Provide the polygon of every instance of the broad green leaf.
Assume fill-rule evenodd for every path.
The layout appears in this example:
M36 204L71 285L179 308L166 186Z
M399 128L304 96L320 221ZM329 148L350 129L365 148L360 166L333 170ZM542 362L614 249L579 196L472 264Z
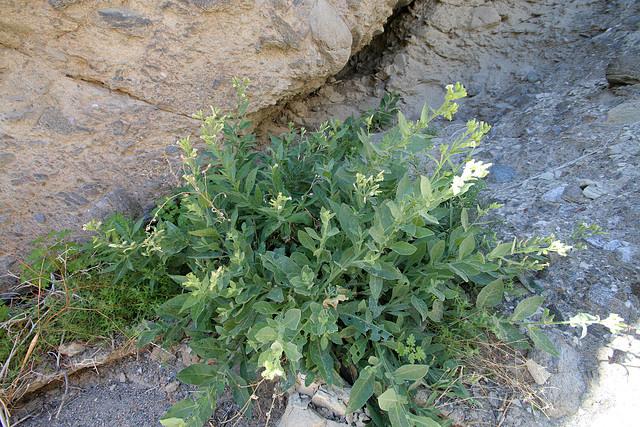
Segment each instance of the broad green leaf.
M378 398L378 403L381 409L385 411L389 411L397 402L403 404L407 403L407 398L404 396L399 396L393 388L389 388L382 394Z
M278 286L274 286L268 293L266 296L266 298L271 300L275 302L282 302L284 301L284 297L282 289Z
M404 220L404 216L402 210L392 201L390 201L386 204L394 218L397 222L401 222Z
M508 344L518 348L531 348L525 336L513 325L509 323L502 321L497 321L497 334L498 338Z
M256 311L261 314L267 315L276 314L278 313L278 310L274 309L272 304L270 302L266 301L262 300L264 301L259 301L255 303L252 305L252 309Z
M340 319L348 326L352 326L356 328L359 332L366 336L367 332L371 331L370 339L373 341L380 341L381 339L384 341L388 340L392 335L384 329L367 320L365 318L354 315L343 313L339 313Z
M217 380L219 375L211 366L204 364L195 364L189 366L181 371L176 376L177 379L188 384L199 386L210 384Z
M413 245L409 243L401 241L398 241L389 246L393 251L401 255L407 256L412 254L417 251L416 250L417 248Z
M404 405L400 403L396 403L389 409L388 413L391 424L392 427L412 427L412 423L409 421L409 417Z
M204 359L214 359L220 357L224 354L226 354L227 349L221 346L221 342L218 338L209 337L193 340L189 345L192 351Z
M215 408L215 389L212 394L211 389L208 389L205 395L199 395L196 399L196 407L194 410L192 418L189 420L195 425L204 426L206 422L210 419L214 412Z
M352 363L356 364L364 357L369 340L367 337L362 337L356 340L349 348L349 352L351 355Z
M264 344L266 343L270 343L276 340L278 336L276 332L273 328L269 326L265 326L256 333L255 338L256 339L260 342Z
M428 306L425 302L425 301L419 298L412 294L411 298L411 302L415 309L417 310L421 317L423 322L427 319L429 311Z
M383 279L375 275L371 274L370 273L369 279L369 283L371 294L372 295L374 299L378 300L382 291L383 285Z
M429 264L433 264L440 260L444 252L445 248L445 241L443 240L438 240L429 250L429 255L430 257Z
M138 339L136 345L138 347L142 347L150 343L155 337L163 332L161 326L154 323L143 320L142 324L144 328L139 334Z
M310 343L309 355L312 361L316 366L323 380L329 385L333 385L334 381L333 371L334 369L334 363L331 352L326 351L321 349L319 341L314 341Z
M429 122L429 118L430 108L427 104L425 104L422 109L419 124L420 126L424 126Z
M428 209L421 209L419 213L421 217L422 218L428 222L437 225L439 225L439 220L435 216L430 214Z
M429 237L434 235L435 234L431 229L421 227L416 229L415 237L419 239L421 239L425 237Z
M360 227L360 222L354 213L351 207L343 203L340 207L338 214L338 218L340 225L354 245L358 244L361 240L362 231Z
M189 231L189 235L190 234L197 237L219 237L219 234L217 230L210 228L204 228L206 229L201 229L197 230Z
M347 415L363 407L369 399L374 394L375 376L372 371L372 367L365 367L360 373L359 377L352 386L349 402L347 409Z
M404 196L406 195L410 195L412 191L413 185L408 175L404 175L403 177L398 184L398 186L396 192L396 200L401 201Z
M443 302L439 299L435 299L433 303L433 305L431 311L429 311L428 315L430 319L437 323L441 321L443 317L444 313L444 309Z
M537 295L525 299L520 302L515 309L513 314L509 318L509 320L514 321L520 321L534 314L538 309L541 305L544 300L544 296Z
M245 193L248 195L252 193L255 184L256 176L258 172L259 169L255 166L248 174L245 181Z
M300 353L297 345L291 342L285 342L283 345L284 351L288 359L293 361L296 362L302 357L301 353Z
M470 281L466 273L462 270L458 268L455 264L451 263L446 263L444 267L459 277L465 282L466 282ZM462 263L457 263L460 264Z
M383 245L387 243L388 237L384 235L384 230L380 224L377 222L374 226L369 229L369 234L378 244Z
M184 293L172 298L168 301L162 304L157 310L157 314L161 319L170 321L180 319L184 317L184 315L181 315L181 309L185 302L191 295L190 293Z
M410 255L406 262L406 266L404 272L410 271L410 269L413 265L421 263L422 259L423 259L426 252L426 242L423 241L415 244L416 250L414 253Z
M160 420L161 424L166 427L182 427L187 425L184 421L184 419L190 416L194 410L196 406L195 401L190 398L186 398L178 402L170 408Z
M404 365L395 370L392 375L395 381L417 381L423 378L427 373L429 369L429 365L423 365L414 364L410 365Z
M461 210L461 214L460 218L461 224L465 231L467 231L469 227L468 220L468 212L466 208L464 208Z
M251 417L251 411L252 401L251 396L249 392L249 388L244 378L238 375L231 370L227 369L228 384L233 391L234 399L238 405L242 414L246 414Z
M513 244L513 242L507 242L509 243L504 243L500 244L493 249L487 256L488 259L491 259L508 255L510 255L512 250Z
M286 313L280 325L284 328L293 330L297 330L298 328L301 317L301 309L289 309Z
M458 256L458 260L461 260L468 255L472 253L475 248L475 238L473 234L471 234L465 238L460 245L459 250Z
M400 131L403 136L407 135L410 131L408 122L407 121L405 116L400 112L398 114L398 127Z
M409 416L410 420L414 423L416 427L441 427L440 423L430 418L422 416L412 415L414 414L409 414Z
M299 229L298 234L298 238L301 244L306 248L313 252L314 251L316 250L315 242L308 233L305 232Z
M422 198L427 200L431 198L432 194L431 181L426 177L421 175L420 180L420 190Z
M540 349L554 356L559 357L559 352L551 341L540 329L536 327L531 325L527 325L528 332L535 345Z
M486 286L482 289L478 295L476 302L476 307L480 309L484 308L488 308L492 307L496 305L502 300L504 291L504 287L502 279L497 279Z
M383 261L376 261L375 265L365 264L364 269L369 273L387 280L407 280L403 274L396 268L392 265Z
M255 188L255 194L254 198L256 205L260 206L264 203L262 189L261 191L260 185L256 185Z
M172 418L166 418L167 414L160 419L160 423L165 427L186 427L190 424L185 423L183 419L171 417ZM190 400L192 399L187 399Z

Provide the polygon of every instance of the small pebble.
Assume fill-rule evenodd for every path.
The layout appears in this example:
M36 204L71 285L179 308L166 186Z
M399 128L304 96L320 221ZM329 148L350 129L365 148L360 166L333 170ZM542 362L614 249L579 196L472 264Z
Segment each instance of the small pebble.
M582 204L587 203L588 199L585 198L580 187L576 185L570 185L564 188L562 195L562 199L568 202Z
M563 200L562 196L565 189L565 187L561 186L548 191L541 196L541 199L546 202L555 203L561 203Z
M179 381L175 381L168 383L165 387L166 392L169 394L176 392L180 385Z

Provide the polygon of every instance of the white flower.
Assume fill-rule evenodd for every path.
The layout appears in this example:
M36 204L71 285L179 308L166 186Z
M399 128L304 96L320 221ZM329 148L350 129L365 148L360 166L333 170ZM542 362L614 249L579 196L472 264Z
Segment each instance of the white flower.
M610 331L613 334L617 333L623 330L626 326L623 321L624 319L618 315L614 313L615 314L610 314L607 318L601 321L602 325L607 327Z
M453 194L456 195L460 193L462 185L463 186L465 182L465 181L462 177L458 176L454 176L452 186Z
M546 250L546 251L555 252L562 256L567 256L569 249L570 251L573 247L574 246L566 245L560 241L552 241L550 245Z
M468 181L472 179L482 178L487 175L488 169L492 164L488 163L484 163L481 161L477 161L472 159L465 163L464 169L461 176L454 176L452 186L453 194L455 195L459 194L463 185Z
M273 363L269 361L265 361L263 365L265 369L261 374L264 378L271 380L277 377L283 377L283 372L281 368L277 362Z

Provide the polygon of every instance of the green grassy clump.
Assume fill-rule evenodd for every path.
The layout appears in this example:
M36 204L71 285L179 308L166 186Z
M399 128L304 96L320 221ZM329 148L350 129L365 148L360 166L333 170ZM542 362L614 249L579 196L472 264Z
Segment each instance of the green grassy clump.
M150 288L148 280L133 284L129 281L117 280L113 273L108 271L109 263L99 257L88 247L84 248L67 239L69 232L51 234L34 242L35 248L22 265L22 285L30 292L23 297L15 298L0 308L0 358L3 362L0 391L2 402L10 403L21 397L23 374L32 363L36 363L48 352L57 353L60 344L74 340L88 344L100 344L134 338L137 332L133 329L144 319L155 316L155 310L168 298L178 292L178 286L169 280ZM124 222L122 218L114 217L113 222Z

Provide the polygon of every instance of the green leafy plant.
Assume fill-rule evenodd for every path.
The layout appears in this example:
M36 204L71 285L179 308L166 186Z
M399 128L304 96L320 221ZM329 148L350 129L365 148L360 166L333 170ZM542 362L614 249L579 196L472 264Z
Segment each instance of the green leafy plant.
M155 222L145 230L136 222L128 236L113 221L89 227L97 232L93 247L105 252L115 280L142 279L136 266L151 268L145 275L160 283L169 278L182 286L183 292L159 306L155 322L146 322L138 340L141 346L161 336L166 346L187 336L191 350L210 363L193 365L180 372L176 378L201 388L194 398L178 402L160 421L166 426L204 425L216 408L216 396L230 385L241 408L250 413L252 399L247 387L262 378L281 379L285 389L293 384L298 373L305 373L308 383L319 377L328 384L343 384L340 367L359 373L352 389L348 412L367 406L376 426L440 426L437 409L417 405L412 397L418 389L447 390L461 397L469 396L463 385L452 377L457 368L455 353L459 337L476 337L484 327L514 345L528 345L518 326L539 308L542 300L538 295L521 302L511 317L503 317L491 309L502 301L505 283L524 272L542 269L548 252L566 253L567 248L552 237L492 243L483 228L483 216L497 205L472 210L463 198L490 166L471 159L471 153L490 127L474 120L467 123L466 130L450 144L433 145L429 126L436 117L451 118L458 108L455 100L467 94L461 85L448 86L444 104L436 111L425 106L419 120L411 122L398 112L397 123L378 143L372 142L371 131L387 123L397 101L391 97L383 98L380 112L370 112L362 118L324 124L317 132L295 131L272 138L267 151L258 151L245 113L248 105L247 82L234 81L239 97L237 111L224 115L214 108L209 116L200 113L204 151L200 154L188 138L178 142L184 152L184 186L154 213ZM526 326L534 344L552 353L556 350L538 327L553 321L548 318ZM430 177L420 174L423 161L431 162Z

